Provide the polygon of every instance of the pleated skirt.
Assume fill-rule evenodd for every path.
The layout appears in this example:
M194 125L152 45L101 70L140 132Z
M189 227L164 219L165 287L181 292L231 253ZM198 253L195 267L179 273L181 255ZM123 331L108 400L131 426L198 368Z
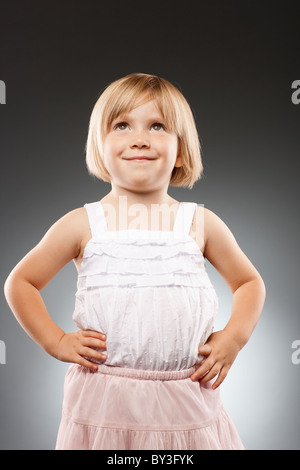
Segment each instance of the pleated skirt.
M195 367L178 371L150 371L99 365L98 371L94 372L73 363L65 376L62 416L58 432L56 450L243 450L244 448L234 424L222 404L219 389L212 390L211 383L203 384L191 381L190 377L196 369Z

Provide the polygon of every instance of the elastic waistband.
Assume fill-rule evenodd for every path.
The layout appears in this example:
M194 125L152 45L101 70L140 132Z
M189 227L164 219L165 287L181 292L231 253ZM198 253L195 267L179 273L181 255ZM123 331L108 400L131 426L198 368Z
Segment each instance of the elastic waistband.
M110 375L146 380L182 380L187 378L191 376L196 370L199 365L191 367L192 368L176 371L177 370L165 371L160 371L142 370L136 369L124 368L113 366L109 366L102 364L100 364L96 373L100 373Z

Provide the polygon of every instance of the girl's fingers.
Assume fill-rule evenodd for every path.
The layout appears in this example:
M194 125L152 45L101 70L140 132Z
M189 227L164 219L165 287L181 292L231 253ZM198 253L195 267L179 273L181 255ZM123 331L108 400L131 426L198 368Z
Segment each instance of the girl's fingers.
M199 369L194 373L192 377L191 377L193 381L197 380L202 384L204 384L210 381L218 375L218 377L216 381L212 384L212 388L215 389L220 386L226 377L228 373L229 368L227 367L221 367L216 364L213 367L205 373L201 375L197 376ZM194 376L199 377L194 379L193 378Z
M80 354L82 356L89 357L100 360L106 360L107 356L106 354L87 347L83 347L80 351L79 355Z
M102 333L92 330L80 330L79 333L82 339L81 341L82 345L90 347L93 347L101 349L106 349L106 335Z
M213 383L212 388L215 389L219 386L220 386L222 382L223 382L226 377L228 373L228 369L224 367L223 367L220 372L218 377L216 381Z
M207 360L205 360L201 365L193 374L191 377L192 382L193 381L195 381L199 380L209 372L213 366L214 365Z
M106 350L106 342L95 338L87 337L82 340L82 345L89 347L93 347Z
M216 363L207 373L202 379L201 377L199 381L203 384L208 382L218 375L220 371L220 365L219 367Z
M76 363L91 370L96 371L98 369L98 365L90 361L89 361L85 358L79 355L77 359Z
M212 350L211 346L209 344L205 344L201 346L199 346L198 351L200 355L207 356L210 354L211 354Z
M80 333L85 337L90 337L97 338L102 340L106 340L106 335L103 333L93 330L80 330Z

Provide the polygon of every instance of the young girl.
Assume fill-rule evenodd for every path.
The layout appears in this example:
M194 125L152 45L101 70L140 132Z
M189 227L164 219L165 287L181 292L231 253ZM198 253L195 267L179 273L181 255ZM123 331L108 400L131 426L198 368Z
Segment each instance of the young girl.
M265 295L264 283L257 271L241 250L227 226L212 212L195 203L178 202L167 194L169 185L192 187L201 176L202 168L199 141L191 109L178 89L162 78L145 74L131 74L109 85L97 101L91 117L86 152L88 169L94 176L111 183L111 191L100 201L90 203L67 214L53 225L38 245L20 261L6 280L5 291L8 302L18 321L33 339L50 354L59 360L72 363L66 375L62 418L57 439L56 449L182 449L244 449L243 445L231 420L222 405L219 389L238 353L247 342L262 311ZM78 287L73 318L79 330L67 334L53 322L39 293L59 270L73 259L78 271ZM231 317L223 331L212 332L217 308L217 296L205 270L205 257L217 269L231 289L233 296Z

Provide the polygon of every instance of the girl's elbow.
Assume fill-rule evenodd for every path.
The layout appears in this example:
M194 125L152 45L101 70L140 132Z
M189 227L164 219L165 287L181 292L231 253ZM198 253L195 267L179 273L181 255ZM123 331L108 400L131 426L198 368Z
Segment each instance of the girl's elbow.
M260 275L258 280L261 292L261 294L263 298L264 301L266 297L266 286L264 281Z
M11 297L15 287L16 283L16 276L14 270L8 275L8 276L5 281L4 286L4 294L8 304Z
M261 304L261 308L262 308L265 302L266 296L266 286L264 281L262 277L261 277L259 273L252 281L252 282L255 287L254 294L256 298L259 302Z
M4 294L7 301L9 305L10 305L12 301L18 293L20 289L26 281L26 279L22 277L21 273L15 268L10 272L10 273L6 279L4 285Z

